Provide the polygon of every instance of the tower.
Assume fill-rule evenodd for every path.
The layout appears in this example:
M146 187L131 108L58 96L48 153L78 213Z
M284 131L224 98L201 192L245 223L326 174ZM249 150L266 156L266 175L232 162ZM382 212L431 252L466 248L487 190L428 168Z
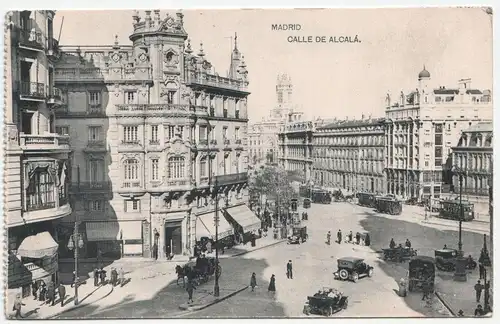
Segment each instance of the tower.
M287 74L282 74L277 76L276 92L276 96L277 102L275 107L271 113L271 117L276 118L282 118L280 117L286 118L290 112L292 112L293 87L291 79Z

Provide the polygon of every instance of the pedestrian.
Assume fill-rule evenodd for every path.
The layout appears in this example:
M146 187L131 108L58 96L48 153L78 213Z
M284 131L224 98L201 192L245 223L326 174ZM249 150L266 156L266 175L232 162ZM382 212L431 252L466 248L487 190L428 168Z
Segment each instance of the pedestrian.
M16 319L19 318L23 318L22 314L21 313L22 306L26 306L24 305L26 304L22 303L21 295L19 294L17 294L14 302L13 309L16 313L15 314Z
M396 247L396 244L393 238L391 238L389 246L392 250L393 249Z
M66 294L66 290L64 286L65 285L60 284L58 288L59 298L60 298L61 306L62 308L64 305L64 301Z
M99 249L98 248L97 254L97 258L98 268L102 267L101 266L102 260L102 251Z
M76 280L76 272L74 271L72 273L72 277L71 286L72 288L75 284Z
M342 233L340 229L339 229L337 233L337 243L340 244L341 244L342 240Z
M484 275L485 269L484 265L481 263L479 263L479 279L484 279Z
M275 280L275 276L276 275L272 274L268 288L268 292L272 293L273 295L276 291Z
M254 271L251 276L250 285L251 287L251 291L254 292L254 290L257 285L256 280L256 275Z
M479 303L478 305L474 312L474 316L482 316L483 314L483 310L481 305Z
M34 298L34 300L37 300L37 296L38 286L36 281L33 281L31 286L32 290L32 294Z
M329 231L328 230L327 234L326 238L327 236L327 243L326 241L327 245L330 245L331 237L331 232Z
M293 279L293 271L292 262L293 261L289 260L286 267L287 271L287 278L289 279Z
M188 303L192 303L193 301L193 293L196 288L192 280L188 280L186 289L188 293Z
M118 279L118 274L115 268L112 268L111 273L111 283L113 287L115 287L117 283Z
M448 249L446 243L443 248L444 250Z
M458 312L458 317L464 317L464 313L462 309L461 308Z
M353 234L351 230L348 235L348 242L351 243L352 243L353 239Z
M370 237L368 233L366 233L364 241L366 246L370 246Z
M490 297L490 289L491 285L489 279L484 286L484 291L485 297L484 297L486 301L486 305L488 306ZM488 310L486 309L483 310L486 312L488 312Z
M54 282L50 282L48 285L47 294L48 298L47 302L51 305L49 306L54 306L55 302L55 287Z
M39 301L45 302L46 299L47 287L44 281L41 281L41 284L39 294Z
M257 234L253 233L251 235L251 246L254 247L256 246L256 235Z
M100 277L99 271L96 267L93 272L94 285L96 288L99 284L99 275Z
M476 302L480 302L481 294L484 287L481 284L480 280L478 280L474 287L474 289L476 293Z
M120 287L124 287L123 286L125 283L124 272L123 268L120 268L119 272L120 282Z
M212 253L212 244L210 240L208 240L206 244L207 253L210 253L208 254Z
M407 238L405 242L405 247L407 248L411 248L411 243L408 238Z
M101 285L103 285L103 287L106 283L106 272L102 267L99 272L100 275Z
M154 242L153 249L153 257L156 261L158 258L158 245L155 243Z
M357 232L355 236L356 240L356 244L358 245L360 244L361 236L359 232Z

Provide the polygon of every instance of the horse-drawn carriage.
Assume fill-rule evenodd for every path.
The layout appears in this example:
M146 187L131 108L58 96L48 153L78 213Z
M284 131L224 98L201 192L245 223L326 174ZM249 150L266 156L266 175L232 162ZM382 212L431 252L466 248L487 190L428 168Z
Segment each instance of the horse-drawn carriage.
M176 266L177 281L177 285L181 278L184 286L186 277L189 281L193 281L197 285L208 282L209 279L217 273L218 279L222 273L222 268L220 264L216 264L216 261L214 257L198 257L195 262L190 261L182 267L179 265Z
M402 262L405 260L417 255L417 250L411 249L413 248L403 247L397 247L393 248L390 248L382 249L384 256L383 254L383 259L387 261Z
M307 297L308 300L304 306L303 312L307 315L312 314L318 314L326 316L329 316L343 309L346 309L348 305L348 297L343 295L342 293L334 289L330 288L324 288L312 296Z

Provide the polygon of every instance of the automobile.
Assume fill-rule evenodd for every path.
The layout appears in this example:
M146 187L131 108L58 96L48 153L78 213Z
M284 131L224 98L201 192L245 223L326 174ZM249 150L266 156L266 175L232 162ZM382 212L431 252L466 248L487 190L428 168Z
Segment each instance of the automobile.
M435 254L436 268L442 271L450 272L455 270L458 256L458 251L454 249L445 248L445 249L435 250ZM466 269L472 270L476 268L478 262L474 261L470 256L466 259L466 263L465 265Z
M427 256L413 256L408 265L408 289L410 292L419 289L423 289L427 284L431 291L434 291L435 276L436 268L436 262L434 258Z
M311 200L309 198L305 198L303 201L303 208L307 209L311 207Z
M343 293L338 291L333 288L324 288L320 290L312 296L308 296L305 304L303 309L303 313L307 315L312 314L320 314L325 316L329 316L343 309L346 309L348 305L348 297L343 295Z
M292 235L288 237L288 241L287 244L298 244L306 242L306 241L308 237L307 231L307 227L305 226L294 226L292 230Z
M338 270L334 274L335 279L342 280L351 280L355 282L361 277L372 277L374 270L374 268L364 262L364 259L355 257L345 257L337 260L338 264Z
M403 262L403 261L411 258L412 257L417 255L417 250L411 249L413 248L401 247L398 247L394 248L390 248L382 249L383 253L384 254L383 259L387 261Z

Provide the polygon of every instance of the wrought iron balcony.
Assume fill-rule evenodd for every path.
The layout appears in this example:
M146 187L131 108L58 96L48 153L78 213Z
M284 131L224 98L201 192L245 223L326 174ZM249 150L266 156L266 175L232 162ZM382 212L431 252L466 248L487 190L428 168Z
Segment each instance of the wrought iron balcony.
M202 145L204 146L208 145L208 140L206 139L202 139L198 140L197 146L198 145Z
M69 135L48 134L42 135L37 135L20 133L20 146L25 150L33 151L56 150L60 149L69 150Z
M52 58L57 59L59 58L61 53L60 51L59 44L58 40L57 40L53 38L48 38L48 43L47 56Z
M228 139L224 139L224 143L225 145L229 145L230 144L230 140Z
M19 94L21 99L26 100L45 100L47 96L47 86L43 83L24 81L20 81L19 84Z
M18 42L18 46L25 49L33 50L38 51L42 51L44 47L44 38L42 32L36 30L34 21L30 19L28 22L28 26L23 28L17 28Z
M236 139L235 142L235 144L240 145L242 144L242 140L240 139Z
M248 174L245 172L241 173L239 173L224 175L219 175L214 177L214 180L218 182L219 185L223 185L237 183L242 183L247 182L248 178Z
M217 145L217 140L216 139L212 139L211 141L210 139L210 144L213 145Z
M53 87L49 90L49 94L48 103L51 104L58 104L62 102L62 92L59 88Z
M71 183L70 187L70 191L74 193L79 193L98 192L109 191L112 187L112 183L109 181L85 181L81 182L75 182Z

